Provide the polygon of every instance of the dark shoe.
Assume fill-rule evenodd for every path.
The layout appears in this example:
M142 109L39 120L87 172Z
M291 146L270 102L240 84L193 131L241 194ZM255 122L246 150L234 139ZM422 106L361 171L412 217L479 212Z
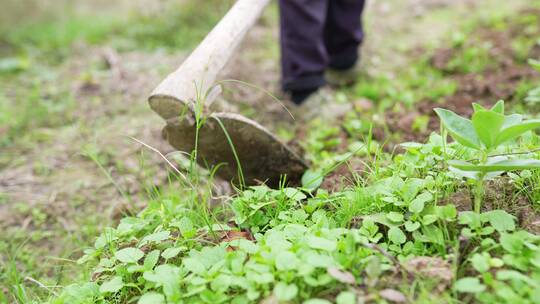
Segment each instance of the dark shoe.
M327 87L323 87L310 95L299 105L293 109L292 114L301 122L306 122L318 118L329 120L333 120L346 114L347 112L352 110L351 104L347 103L336 103L334 91Z

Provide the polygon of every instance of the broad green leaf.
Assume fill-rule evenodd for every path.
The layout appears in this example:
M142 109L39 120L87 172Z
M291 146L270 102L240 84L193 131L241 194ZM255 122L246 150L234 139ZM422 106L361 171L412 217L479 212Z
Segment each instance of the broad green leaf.
M477 111L488 110L485 108L481 105L477 103L472 103L472 106L475 113Z
M132 264L127 267L127 272L129 273L142 272L143 272L147 269L144 266L136 264Z
M355 304L357 303L356 299L356 295L353 292L349 291L342 291L336 298L336 304Z
M151 243L158 243L168 239L170 235L170 231L161 231L159 232L153 233L146 236L140 241L138 246L141 247Z
M535 129L540 128L540 119L536 119L534 120L530 120L519 123L506 128L502 129L496 138L495 142L495 146L496 146L509 140L515 139L524 133Z
M333 258L327 255L317 253L316 251L312 250L302 255L301 260L306 262L310 265L316 267L322 268L326 268L334 266L335 262Z
M113 267L115 263L115 259L103 258L101 258L99 264L100 267L107 268L111 268Z
M480 140L477 135L475 131L474 127L471 121L458 115L451 111L445 109L439 108L434 109L434 110L442 121L442 123L454 140L465 146L475 149L480 149Z
M480 171L469 171L461 170L456 167L450 166L448 171L455 173L459 176L469 178L474 180L478 180L482 175L484 180L490 180L504 173L504 171L486 171L488 172ZM487 162L484 165L488 166L509 159L506 157L498 156L489 158Z
M289 251L284 251L280 253L276 256L276 258L275 265L277 270L281 271L285 270L290 270L295 269L298 265L298 259L295 254Z
M307 198L307 197L300 189L288 187L282 190L287 197L292 200L296 202L298 202Z
M256 253L259 249L259 246L251 241L246 239L241 238L239 239L235 239L229 242L230 246L237 247L247 253L252 254Z
M402 222L404 218L403 214L396 212L390 212L386 214L386 216L390 221L398 223Z
M536 251L536 253L534 255L530 260L531 264L538 268L539 270L540 268L540 252L538 251Z
M503 130L511 126L517 125L523 121L523 116L519 114L513 114L505 116L505 121L501 129Z
M400 143L399 145L407 149L411 149L416 150L420 149L425 146L424 145L424 144L416 142L403 142L405 143Z
M205 288L204 289L200 288L202 289L194 294L199 294L199 298L203 301L195 302L191 302L194 303L224 303L227 299L228 298L225 294L221 293L218 293ZM170 301L169 301L169 303L175 303ZM201 285L199 284L193 284L196 285ZM175 302L178 303L183 303L181 302ZM201 286L204 287L204 285Z
M513 270L502 270L498 271L496 276L498 280L505 280L520 281L525 282L531 285L532 286L537 286L537 282L536 282L532 279L526 275L517 271Z
M505 107L504 100L499 100L491 109L491 111L504 115L504 111Z
M406 222L405 223L405 228L408 232L412 232L420 228L421 224L418 222L414 222L408 221Z
M137 304L163 304L165 303L165 299L163 295L159 293L153 292L149 292L144 294L139 298Z
M388 237L390 241L396 244L402 244L406 242L406 237L402 230L398 227L390 227L388 231Z
M489 262L490 266L495 268L499 268L503 266L504 266L504 261L502 259L496 258L490 258Z
M424 208L425 204L424 200L418 199L414 199L409 206L409 211L415 213L420 213Z
M480 216L478 213L470 211L464 211L459 213L459 224L464 225L466 225L472 228L478 228L483 225L481 219L480 221Z
M419 191L424 187L425 187L426 181L423 179L415 178L411 178L406 180L400 191L402 198L407 202L409 202L416 197Z
M422 219L422 224L425 226L429 225L433 223L439 219L438 215L434 214L426 214Z
M427 225L423 224L425 225L421 228L422 236L419 238L424 242L429 242L438 244L443 245L445 244L445 239L442 230L435 225ZM414 237L417 238L417 236Z
M190 256L197 259L199 261L204 264L207 269L212 267L223 262L227 254L227 250L225 246L216 246L214 247L203 247L198 253L193 251L190 252ZM250 242L248 240L242 239L237 239L245 241Z
M100 249L104 248L107 244L109 244L118 239L117 233L115 229L110 228L106 228L104 232L97 238L94 244L95 249Z
M212 290L217 291L221 291L223 292L227 290L233 283L233 278L231 275L223 274L220 274L211 281L211 286Z
M135 263L141 259L144 255L144 252L137 248L130 247L119 250L115 253L115 257L121 262L126 263Z
M178 296L180 290L178 287L180 283L180 279L182 275L180 268L172 265L164 264L156 267L154 271L154 276L149 280L162 285L164 294L168 297ZM145 279L148 277L144 276L147 272L146 271L143 275Z
M478 293L484 291L487 287L481 283L478 278L470 277L466 277L461 279L460 279L455 283L454 287L458 292L467 293Z
M180 269L176 266L171 265L167 264L163 264L156 267L154 271L147 271L142 274L145 280L163 285L171 284L172 285L176 284L180 278Z
M6 57L8 58L0 58L0 74L6 74L18 72L23 71L29 68L30 66L30 61L26 58Z
M378 278L384 270L383 269L382 262L380 257L376 255L372 255L366 258L367 264L365 270L366 274L368 278L373 279Z
M489 262L490 258L489 255L486 255L478 253L474 254L470 260L472 265L479 273L483 273L489 270L490 266Z
M426 203L430 202L433 198L432 194L428 192L423 192L414 199L412 201L409 206L409 211L413 212L414 213L419 213L423 210Z
M100 293L114 293L120 290L124 285L122 278L123 277L118 276L114 276L111 280L105 282L101 285L99 289Z
M457 177L466 178L474 180L478 180L479 176L478 177L478 172L472 171L466 171L458 169L452 166L450 166L449 169L449 171L457 175Z
M530 59L528 61L529 65L530 65L534 68L540 72L540 60Z
M187 217L182 217L181 219L174 223L176 227L178 227L179 230L183 237L188 239L196 235L196 230L193 225L192 221Z
M298 292L298 287L294 284L287 284L282 282L278 282L274 288L274 294L279 301L289 301L295 298Z
M175 257L182 251L186 250L188 248L184 247L176 247L172 248L168 248L163 251L162 256L162 257L166 259L170 259Z
M160 251L158 250L154 250L147 254L147 255L144 260L143 264L145 269L148 270L152 270L157 263L159 259L160 255Z
M99 285L95 282L89 282L82 284L72 284L65 287L61 294L66 296L65 302L60 302L65 304L69 303L80 304L84 304L85 301L95 302L91 300L93 300L100 295L99 289ZM5 298L0 298L6 301L2 303L8 303Z
M488 212L481 214L481 216L487 218L492 227L499 232L511 231L515 230L515 225L514 216L510 215L510 214L503 210L493 210Z
M524 237L521 231L520 232L514 233L501 233L500 242L500 243L504 250L508 252L513 254L517 254L522 251L525 242ZM522 232L525 233L527 232Z
M457 210L455 206L456 205L450 204L447 205L439 206L436 207L436 211L439 216L440 217L446 220L452 220L456 218L457 214Z
M384 225L388 227L396 226L400 225L400 222L394 222L389 219L388 218L388 214L384 213L374 213L376 214L366 215L364 220L370 220L370 221ZM395 212L399 215L400 213Z
M329 251L333 251L335 250L337 246L337 242L333 240L330 240L325 238L313 236L309 236L307 241L310 247L315 249L319 249Z
M301 179L302 186L308 190L311 191L316 189L320 186L323 181L323 176L322 172L314 170L309 170L305 171Z
M199 274L203 274L206 272L206 268L202 262L197 259L193 258L186 258L182 260L182 264L183 264L185 268L194 273Z
M499 161L489 164L482 164L476 165L465 161L457 160L452 160L448 162L449 165L463 171L472 171L483 172L508 171L530 169L540 169L540 160L528 159L513 159L511 160L505 160Z
M494 146L495 140L498 135L501 128L505 120L504 115L495 112L483 110L481 110L474 113L472 117L472 123L476 132L476 133L486 148L490 148Z

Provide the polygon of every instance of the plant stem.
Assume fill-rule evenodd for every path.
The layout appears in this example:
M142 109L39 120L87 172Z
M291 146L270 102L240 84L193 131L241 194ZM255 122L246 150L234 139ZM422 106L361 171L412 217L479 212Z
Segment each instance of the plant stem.
M476 182L474 194L474 210L476 213L480 213L481 209L481 207L484 195L484 180L485 174L483 173L478 176L478 178Z
M481 209L482 202L484 197L484 181L486 174L485 172L479 172L478 175L476 182L474 193L474 210L476 213L480 213ZM488 156L490 151L488 150L484 150L486 151L482 151L481 156L479 163L482 164L486 164L488 159Z

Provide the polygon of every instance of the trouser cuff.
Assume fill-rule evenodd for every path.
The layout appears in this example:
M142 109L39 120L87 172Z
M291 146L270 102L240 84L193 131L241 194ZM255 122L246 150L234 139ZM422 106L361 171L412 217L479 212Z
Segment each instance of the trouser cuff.
M354 52L350 52L344 53L337 55L331 56L331 58L329 63L329 67L336 70L346 70L351 69L355 65L359 58L358 51L355 50Z

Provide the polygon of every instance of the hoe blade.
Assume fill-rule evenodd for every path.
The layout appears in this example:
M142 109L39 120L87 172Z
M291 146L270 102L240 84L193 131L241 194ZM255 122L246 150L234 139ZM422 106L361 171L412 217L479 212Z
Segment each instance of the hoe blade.
M304 160L300 157L268 130L256 122L238 114L228 113L214 113L209 115L199 131L197 152L199 164L205 167L210 167L221 165L217 171L218 176L238 183L243 181L247 185L254 185L263 182L270 186L278 186L282 176L286 175L287 181L295 183L299 181L307 166ZM186 115L182 118L169 118L163 132L166 139L176 149L190 153L195 147L196 129L195 124L190 115Z

